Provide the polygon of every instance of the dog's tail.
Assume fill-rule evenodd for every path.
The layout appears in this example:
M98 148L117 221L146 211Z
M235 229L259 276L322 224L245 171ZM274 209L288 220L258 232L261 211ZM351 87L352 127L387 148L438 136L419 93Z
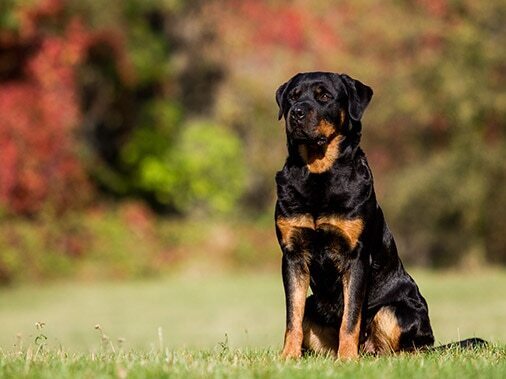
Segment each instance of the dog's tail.
M445 350L458 348L459 349L469 349L483 347L487 346L490 343L480 338L471 338L439 346L430 348L429 350L434 351L441 351Z

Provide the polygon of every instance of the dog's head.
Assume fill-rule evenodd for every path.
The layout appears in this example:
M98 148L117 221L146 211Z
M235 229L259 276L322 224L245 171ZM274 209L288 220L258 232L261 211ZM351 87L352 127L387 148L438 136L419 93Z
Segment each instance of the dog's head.
M337 136L345 138L349 135L360 135L360 121L365 109L370 102L373 92L370 87L344 74L320 72L298 74L280 86L276 93L276 98L279 108L279 119L285 116L286 132L289 143L317 147L324 147Z

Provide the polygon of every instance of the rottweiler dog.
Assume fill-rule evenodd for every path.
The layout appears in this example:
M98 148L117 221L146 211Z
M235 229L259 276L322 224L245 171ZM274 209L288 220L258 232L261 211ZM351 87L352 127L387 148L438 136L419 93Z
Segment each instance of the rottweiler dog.
M276 174L277 198L275 211L276 233L282 252L282 272L286 304L286 328L282 358L298 358L303 350L332 353L341 358L355 358L360 353L382 354L389 352L408 351L433 345L434 339L428 313L428 307L415 282L405 270L399 257L394 239L375 196L372 174L364 153L359 145L361 137L361 118L373 95L370 87L344 74L322 72L300 73L280 86L276 93L280 119L285 116L288 156L283 169ZM313 295L306 297L310 286Z

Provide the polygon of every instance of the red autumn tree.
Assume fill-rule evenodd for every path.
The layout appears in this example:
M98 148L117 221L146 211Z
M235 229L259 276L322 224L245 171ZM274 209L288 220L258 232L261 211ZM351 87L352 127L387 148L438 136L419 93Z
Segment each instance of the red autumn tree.
M58 212L80 206L89 198L91 188L80 155L82 145L79 141L79 127L82 121L77 77L78 69L85 59L90 48L103 42L104 36L88 30L78 18L67 15L61 0L44 0L35 5L13 6L11 15L17 19L17 28L0 30L0 209L7 213L31 215L48 208Z

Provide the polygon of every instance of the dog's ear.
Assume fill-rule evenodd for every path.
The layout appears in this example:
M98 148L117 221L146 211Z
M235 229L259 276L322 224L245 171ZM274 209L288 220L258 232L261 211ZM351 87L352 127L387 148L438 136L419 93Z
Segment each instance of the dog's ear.
M291 80L290 80L279 87L276 92L276 101L279 107L278 120L282 120L281 119L284 113L283 102L284 104L284 99L286 95L286 91Z
M352 120L357 121L361 119L364 112L371 99L373 94L373 90L368 86L359 81L352 78L345 74L341 74L340 76L346 88L348 96L348 113Z

